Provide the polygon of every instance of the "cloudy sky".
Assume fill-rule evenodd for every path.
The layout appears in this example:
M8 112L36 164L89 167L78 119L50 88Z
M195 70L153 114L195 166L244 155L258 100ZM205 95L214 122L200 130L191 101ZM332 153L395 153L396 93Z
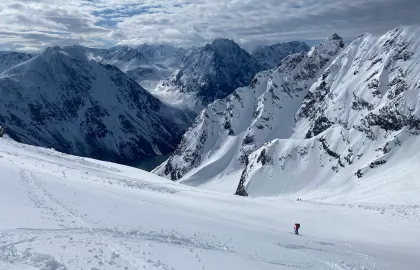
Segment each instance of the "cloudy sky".
M0 0L0 50L17 50L36 51L52 45L66 45L77 44L94 47L108 47L119 44L132 45L143 43L167 43L187 47L193 45L199 45L218 37L231 38L249 48L256 44L293 40L302 40L315 41L326 38L335 32L347 39L351 39L365 32L380 34L401 25L420 24L420 0Z

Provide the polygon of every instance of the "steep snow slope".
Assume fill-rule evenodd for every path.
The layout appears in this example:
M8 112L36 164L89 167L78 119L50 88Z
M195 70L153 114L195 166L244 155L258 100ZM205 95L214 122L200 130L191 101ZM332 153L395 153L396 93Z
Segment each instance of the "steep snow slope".
M13 52L6 51L4 52L0 52L0 73L1 73L5 70L15 65L19 64L28 60L32 57L32 55L27 53Z
M309 52L310 48L306 43L297 41L293 41L289 42L286 42L269 45L259 46L256 47L251 54L260 64L265 70L276 68L285 57L292 54L304 52Z
M379 38L369 35L364 35L352 43L325 71L311 88L296 116L297 124L291 140L277 140L260 149L249 158L249 163L243 177L244 189L250 194L260 194L301 193L310 198L322 198L328 190L328 196L340 201L350 193L357 193L359 200L393 201L397 203L406 203L417 199L420 189L420 182L415 180L416 166L420 160L420 155L415 149L420 146L420 98L420 71L419 67L420 27L403 27L391 31ZM260 181L262 174L266 179L264 183ZM269 175L278 176L271 179ZM263 162L268 166L260 166Z
M166 163L156 169L156 173L174 180L182 179L184 183L221 189L233 193L236 189L240 175L245 165L247 156L266 142L279 137L287 138L293 133L294 123L294 117L311 85L329 61L333 59L343 47L343 40L335 35L321 44L315 47L308 53L295 54L284 59L279 68L259 73L253 80L250 86L238 89L231 95L225 99L216 101L205 109L196 120L193 126L184 136L174 155L170 157ZM226 177L231 174L233 179Z
M208 104L219 98L224 98L230 94L238 87L249 84L253 76L262 68L255 59L232 40L222 39L216 39L211 44L207 44L203 47L193 48L185 52L184 60L185 64L167 79L159 84L154 92L161 100L171 104L176 104L184 108L186 107L198 113Z
M158 174L193 185L197 185L232 192L238 180L237 194L259 196L292 194L310 199L327 199L341 201L350 196L361 201L385 201L397 203L410 203L418 197L420 183L414 179L416 170L413 166L420 161L420 157L414 149L419 143L420 122L419 115L419 66L420 27L403 27L391 31L379 38L368 34L361 36L342 51L342 40L335 36L305 54L299 54L286 58L276 71L258 74L254 85L237 91L225 100L213 103L201 114L193 128L186 133L178 150L165 164L156 170Z
M418 268L419 236L419 209L402 208L395 212L393 207L383 205L377 208L364 206L352 207L305 203L287 200L264 200L222 195L180 185L139 170L119 165L66 155L51 150L24 145L0 139L0 270L38 270L123 269L129 270L148 269L198 269L215 270L224 269L263 270L286 269L379 269L388 270L399 269L414 270ZM301 222L301 237L291 234L293 222Z
M0 75L0 123L12 138L29 144L52 147L63 152L124 162L137 159L143 156L160 154L170 152L176 144L187 123L182 113L163 104L115 67L108 65L102 65L89 59L76 47L61 48L54 47L22 64L5 71Z

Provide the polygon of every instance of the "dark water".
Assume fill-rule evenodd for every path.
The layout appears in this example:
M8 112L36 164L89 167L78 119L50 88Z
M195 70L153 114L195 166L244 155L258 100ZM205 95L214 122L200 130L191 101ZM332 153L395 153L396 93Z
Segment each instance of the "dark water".
M129 165L130 166L147 171L151 171L168 159L172 153L170 153L165 155L159 156L153 156L144 158Z

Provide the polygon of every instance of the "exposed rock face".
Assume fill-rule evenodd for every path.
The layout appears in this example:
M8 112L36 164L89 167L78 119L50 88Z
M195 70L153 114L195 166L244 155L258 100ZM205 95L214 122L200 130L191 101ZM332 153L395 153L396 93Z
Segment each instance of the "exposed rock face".
M233 41L225 39L216 39L210 44L197 48L193 48L186 52L183 66L169 78L161 83L157 88L157 92L161 92L168 96L181 106L187 105L190 109L198 113L207 105L217 99L224 98L230 94L238 87L248 85L255 74L262 69L258 62L249 54Z
M237 89L234 93L223 100L218 100L208 106L197 118L194 124L184 136L174 155L170 157L168 161L155 171L159 174L177 180L196 168L201 168L206 161L212 159L211 153L218 156L217 152L230 153L229 159L230 165L239 168L243 167L249 154L268 141L281 136L285 138L289 137L293 131L294 117L308 91L310 86L327 63L333 59L343 47L342 39L334 36L318 46L314 47L309 53L295 54L285 58L277 69L264 71L256 75L249 86ZM229 146L222 146L228 142ZM219 168L214 170L220 172Z
M403 27L391 31L380 37L367 34L360 37L345 48L341 38L337 34L306 53L296 54L285 58L277 68L271 71L262 72L255 76L250 86L237 89L232 95L211 104L199 115L194 125L185 135L175 154L165 163L154 171L160 175L192 185L222 190L242 195L261 196L285 194L298 194L313 198L323 198L327 196L345 196L346 192L355 192L361 199L373 189L382 190L401 187L400 183L410 176L408 163L413 164L420 161L420 155L417 150L420 145L420 101L420 70L418 66L420 59L420 27ZM405 168L400 177L393 174L399 168Z

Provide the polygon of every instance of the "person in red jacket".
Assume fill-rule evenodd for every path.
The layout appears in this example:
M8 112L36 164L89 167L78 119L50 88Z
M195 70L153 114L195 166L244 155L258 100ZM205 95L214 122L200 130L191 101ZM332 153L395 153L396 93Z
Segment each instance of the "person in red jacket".
M300 224L298 223L296 223L294 227L295 233L295 234L299 234L298 231L300 227Z

